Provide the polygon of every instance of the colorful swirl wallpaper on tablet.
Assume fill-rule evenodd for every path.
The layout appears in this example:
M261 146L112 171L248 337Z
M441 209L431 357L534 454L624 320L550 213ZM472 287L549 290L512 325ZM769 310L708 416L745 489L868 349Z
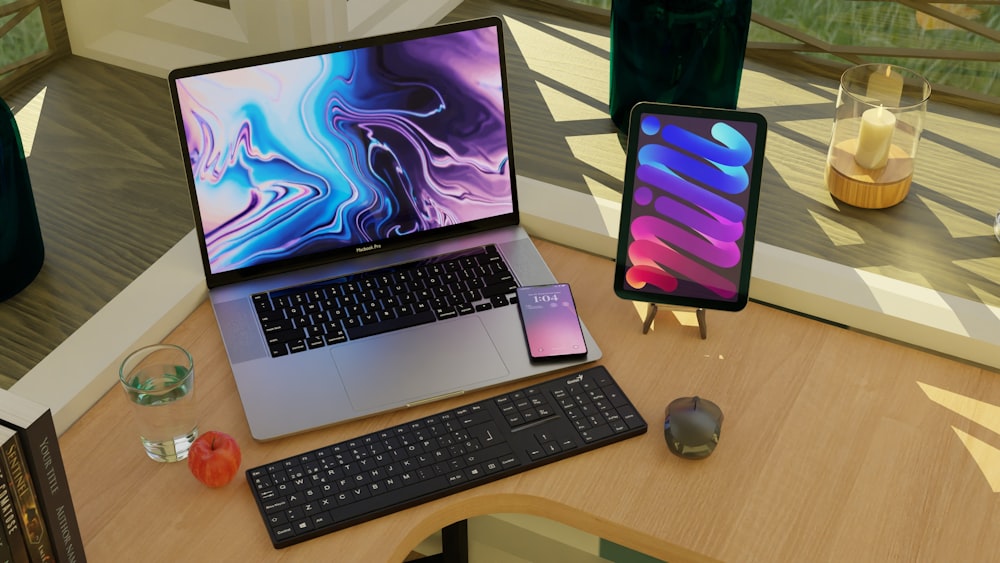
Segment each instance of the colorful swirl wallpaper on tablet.
M176 84L180 111L212 273L217 273L327 250L352 246L514 212L497 30L491 27L381 46L358 49L178 79Z
M625 272L626 289L701 299L736 301L738 296L753 156L751 141L755 138L757 124L746 122L729 123L712 119L644 114L640 119L634 178L632 209L628 225L627 265Z

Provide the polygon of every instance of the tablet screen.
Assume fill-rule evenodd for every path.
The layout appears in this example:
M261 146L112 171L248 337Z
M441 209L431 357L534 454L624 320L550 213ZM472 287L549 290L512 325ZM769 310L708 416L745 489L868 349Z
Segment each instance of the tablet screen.
M763 116L751 112L644 102L637 104L631 113L614 290L621 298L673 305L740 311L747 303L755 227L767 126Z

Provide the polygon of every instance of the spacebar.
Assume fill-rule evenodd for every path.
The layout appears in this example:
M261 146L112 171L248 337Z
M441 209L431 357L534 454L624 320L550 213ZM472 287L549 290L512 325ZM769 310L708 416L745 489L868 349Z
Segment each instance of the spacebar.
M348 328L347 333L348 337L352 340L419 325L435 321L436 317L432 311L425 311L419 313L382 321L361 326Z

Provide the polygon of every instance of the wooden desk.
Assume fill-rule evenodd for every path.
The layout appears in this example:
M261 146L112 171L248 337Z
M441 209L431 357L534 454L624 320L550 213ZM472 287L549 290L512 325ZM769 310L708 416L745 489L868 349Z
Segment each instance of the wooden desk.
M282 550L272 549L243 475L222 489L208 489L194 480L184 464L155 464L141 451L123 394L114 388L60 439L87 555L93 561L261 561L400 561L424 538L451 522L485 513L520 512L545 516L669 561L717 559L737 561L900 560L980 561L995 558L1000 506L988 480L955 432L962 431L988 444L1000 444L1000 437L983 427L999 420L982 407L978 425L930 400L918 382L992 404L1000 404L998 374L753 303L741 313L709 312L710 334L702 341L696 328L679 325L670 312L661 312L653 332L641 335L640 308L612 296L612 262L542 241L538 245L558 279L572 283L583 318L606 353L602 362L618 380L651 426L648 434ZM266 443L251 440L210 307L203 303L167 340L187 347L195 355L202 430L217 429L233 434L243 446L245 469L497 393L499 388ZM711 398L726 411L721 441L714 455L703 461L683 461L668 452L658 427L668 401L689 393Z

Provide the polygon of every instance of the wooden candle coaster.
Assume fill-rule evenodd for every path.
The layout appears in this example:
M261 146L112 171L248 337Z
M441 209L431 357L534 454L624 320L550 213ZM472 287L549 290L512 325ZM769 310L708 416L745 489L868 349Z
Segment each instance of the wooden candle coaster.
M828 188L832 196L838 200L856 207L872 209L878 209L890 207L903 201L908 193L912 179L913 167L913 159L904 151L896 145L892 145L887 165L879 169L871 169L860 166L854 159L854 153L857 147L857 139L849 139L839 143L831 148L825 175Z

